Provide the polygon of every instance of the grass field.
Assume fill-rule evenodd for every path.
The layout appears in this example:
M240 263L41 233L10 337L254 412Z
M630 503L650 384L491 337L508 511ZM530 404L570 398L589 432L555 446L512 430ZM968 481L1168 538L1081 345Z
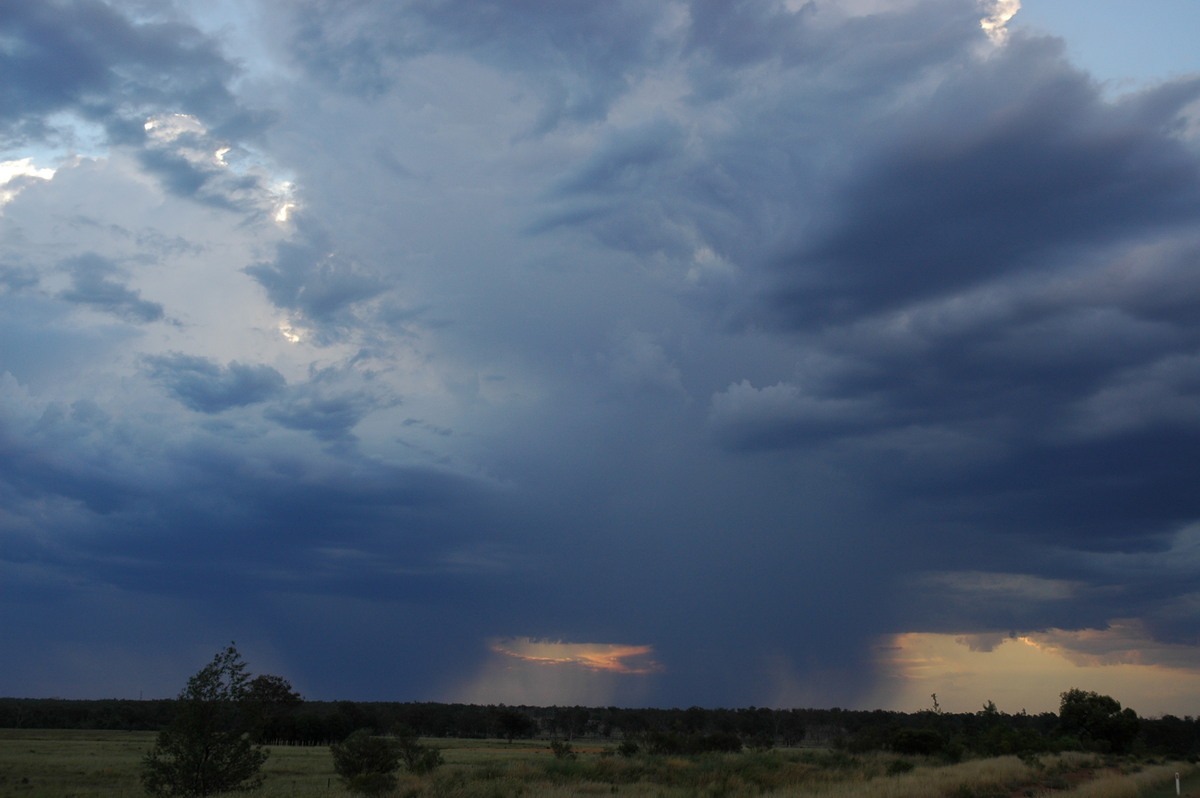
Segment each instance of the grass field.
M1080 798L1163 798L1174 793L1174 772L1185 773L1185 796L1197 786L1195 767L1181 763L1116 768L1092 756L1079 754L1048 757L1036 768L1011 756L948 765L911 760L912 769L896 768L897 756L885 754L853 756L831 751L786 749L759 753L717 754L692 757L617 757L605 745L578 743L575 759L555 759L544 741L440 740L426 741L442 749L445 765L426 777L403 775L396 796L442 798L556 798L615 795L637 798L708 798L744 796L842 798L1034 798L1053 795ZM130 798L143 795L138 776L142 757L155 741L153 733L119 732L0 730L0 798ZM335 775L329 750L323 747L271 747L263 788L251 794L271 798L344 798L348 796Z

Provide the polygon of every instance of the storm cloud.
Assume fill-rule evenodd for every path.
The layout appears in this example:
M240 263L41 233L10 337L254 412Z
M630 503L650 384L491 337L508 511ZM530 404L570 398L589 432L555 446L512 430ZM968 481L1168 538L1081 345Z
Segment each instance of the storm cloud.
M167 695L214 650L235 638L257 668L287 676L310 698L688 705L895 706L907 676L882 651L909 651L928 635L984 658L1021 639L1082 669L1129 661L1196 671L1196 465L1200 460L1200 218L1199 77L1184 75L1116 91L1069 57L1068 43L1011 19L1001 28L980 26L991 7L971 0L611 3L517 2L137 2L76 0L0 10L0 163L0 574L6 645L0 695ZM1047 685L1044 710L1072 684Z

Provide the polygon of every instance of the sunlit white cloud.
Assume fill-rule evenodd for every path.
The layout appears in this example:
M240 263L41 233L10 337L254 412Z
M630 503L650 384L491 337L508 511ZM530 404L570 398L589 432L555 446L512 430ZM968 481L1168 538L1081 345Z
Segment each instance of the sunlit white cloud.
M994 44L1000 45L1005 43L1009 33L1006 25L1018 12L1021 7L1021 0L981 0L981 4L986 10L986 16L981 19L980 26Z
M29 185L30 181L44 180L50 180L55 172L55 168L35 166L33 158L28 157L7 161L0 161L0 213L7 203L13 200L22 189Z

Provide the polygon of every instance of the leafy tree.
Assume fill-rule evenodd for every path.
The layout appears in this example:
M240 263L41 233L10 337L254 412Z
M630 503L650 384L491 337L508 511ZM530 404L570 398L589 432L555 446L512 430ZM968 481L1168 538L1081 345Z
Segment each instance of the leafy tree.
M250 680L247 685L247 698L257 703L268 706L294 706L302 701L301 695L292 689L292 685L287 680L275 675L261 674Z
M1131 709L1122 709L1121 704L1113 698L1094 692L1073 688L1061 694L1059 720L1062 731L1098 748L1116 753L1127 753L1138 735L1139 721L1137 714Z
M142 779L143 787L151 796L179 796L191 798L223 792L248 790L258 787L262 781L260 770L269 754L253 740L254 715L247 700L249 679L244 661L234 645L230 645L190 679L178 697L175 717L167 728L160 733L152 750L144 757Z
M268 674L261 674L248 681L245 697L253 717L255 737L260 742L268 742L279 737L284 719L300 706L303 700L300 694L294 690L289 682L281 677Z

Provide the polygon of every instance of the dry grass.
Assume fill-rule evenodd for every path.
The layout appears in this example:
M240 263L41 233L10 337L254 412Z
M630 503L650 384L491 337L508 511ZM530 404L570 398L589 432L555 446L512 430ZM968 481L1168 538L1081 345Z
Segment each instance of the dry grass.
M1164 784L1174 784L1175 773L1186 774L1196 770L1194 765L1176 762L1140 768L1133 772L1112 771L1077 787L1068 794L1073 798L1134 798Z
M619 795L628 798L710 798L752 796L771 798L1037 798L1053 795L1086 798L1131 798L1148 784L1160 783L1191 766L1170 764L1106 774L1097 758L1079 753L1045 758L1036 767L1010 756L949 765L909 758L912 768L900 773L895 755L879 754L852 756L841 752L792 749L690 757L614 756L602 746L580 746L575 759L555 759L544 742L427 740L442 750L446 764L428 776L401 775L397 798L559 798ZM141 758L153 743L153 734L109 732L37 732L0 730L0 798L133 798L142 794L138 777ZM265 798L350 798L335 776L328 748L274 747L264 769L266 784L253 795ZM1100 778L1065 790L1091 770Z

